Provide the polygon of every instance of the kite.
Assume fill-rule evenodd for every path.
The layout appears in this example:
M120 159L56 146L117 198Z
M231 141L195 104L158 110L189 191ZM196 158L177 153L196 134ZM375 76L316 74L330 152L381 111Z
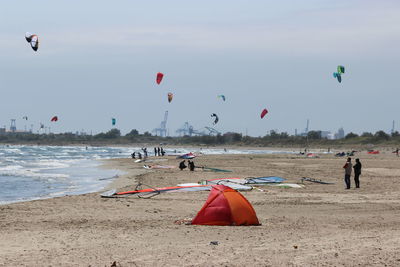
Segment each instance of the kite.
M173 98L173 94L172 93L168 93L168 102L170 103L171 102Z
M265 117L268 112L268 110L267 109L263 109L260 115L261 119Z
M112 118L112 125L114 126L116 123L116 119L114 118Z
M214 113L213 114L212 112L211 117L215 117L213 124L213 125L217 124L219 120L218 116Z
M345 72L345 67L340 65L338 66L337 67L337 73L342 74L346 73Z
M58 121L58 117L56 116L55 116L51 118L51 122L57 122Z
M44 124L40 123L40 129L43 129L44 128Z
M36 34L32 34L28 32L25 34L25 38L27 42L31 44L31 48L35 51L37 51L39 46L39 42L38 37Z
M160 84L163 78L164 74L160 72L158 74L157 72L156 80L157 84Z
M219 95L216 97L221 98L224 102L226 99L224 95L223 95Z
M27 116L23 116L22 119L27 120L28 120L28 117Z
M341 78L341 74L336 72L334 74L333 72L333 77L337 79L340 84L342 80Z

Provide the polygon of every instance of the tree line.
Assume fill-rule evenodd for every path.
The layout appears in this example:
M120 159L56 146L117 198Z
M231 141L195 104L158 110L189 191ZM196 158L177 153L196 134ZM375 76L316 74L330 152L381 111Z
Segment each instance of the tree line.
M0 135L0 143L18 144L22 143L33 144L49 144L54 145L77 144L119 144L142 143L162 143L174 145L187 145L191 144L200 145L238 145L261 146L296 146L325 145L330 146L352 144L400 144L400 135L398 131L388 134L383 131L378 131L374 133L365 132L360 135L352 132L348 133L344 138L332 140L322 137L321 131L309 131L307 135L297 136L289 134L285 132L271 131L265 135L257 137L245 136L240 133L231 132L215 135L170 137L162 137L153 135L149 132L140 133L135 128L125 135L122 135L119 129L114 128L106 132L93 135L68 133L62 133L56 134L52 133L46 134L22 133L9 133Z

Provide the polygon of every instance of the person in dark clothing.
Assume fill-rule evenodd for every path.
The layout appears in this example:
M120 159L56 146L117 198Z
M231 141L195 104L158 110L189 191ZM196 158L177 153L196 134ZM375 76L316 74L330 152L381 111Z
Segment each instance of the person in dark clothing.
M161 156L160 151L160 147L157 148L158 156Z
M138 158L141 159L142 159L142 155L139 151L138 153Z
M132 159L135 159L136 158L135 153L134 151L131 155Z
M181 171L186 168L188 167L185 165L185 160L181 161L179 164L179 168Z
M194 161L188 161L188 163L190 171L194 171L195 168Z
M163 148L161 146L161 155L164 156L165 154L165 152Z
M356 188L360 188L359 176L361 175L361 171L362 165L359 159L358 158L354 161L356 161L356 163L353 167L354 171L354 179L356 187Z
M157 149L158 148L154 147L154 156L157 156Z
M351 158L349 157L346 162L344 166L343 167L345 170L345 177L346 189L350 189L351 182L350 181L351 174L352 170L352 167Z

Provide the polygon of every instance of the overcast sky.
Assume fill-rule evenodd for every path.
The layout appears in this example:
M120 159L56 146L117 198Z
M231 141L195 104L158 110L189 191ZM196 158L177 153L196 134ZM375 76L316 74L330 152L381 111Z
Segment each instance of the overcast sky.
M220 131L248 132L252 136L262 136L273 129L293 134L296 127L300 133L306 127L306 120L310 118L310 129L336 131L339 127L356 132L384 130L390 131L393 119L400 124L400 92L399 88L400 42L400 1L338 0L268 0L136 1L132 0L120 1L26 0L26 1L0 1L0 126L9 126L11 118L16 119L18 130L33 124L36 132L41 121L55 132L74 131L101 132L111 129L111 117L117 118L117 126L124 134L135 128L142 132L158 127L167 109L169 113L167 126L170 136L187 121L197 129L212 125L211 113L219 114L220 120L215 128ZM24 38L26 31L38 34L40 42L39 52L34 52ZM341 85L334 79L332 74L339 64L347 67ZM165 76L160 86L155 83L156 72L163 72ZM270 111L264 119L259 119L263 107ZM167 92L172 92L175 96L171 104L167 100ZM49 123L53 115L60 117L57 123ZM226 95L226 103L216 97L220 94ZM26 123L22 118L25 114L29 119Z

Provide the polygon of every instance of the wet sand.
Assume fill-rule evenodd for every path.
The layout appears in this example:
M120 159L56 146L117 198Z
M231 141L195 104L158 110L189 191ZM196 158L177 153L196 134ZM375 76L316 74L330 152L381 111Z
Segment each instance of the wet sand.
M209 192L165 193L146 200L134 196L112 199L101 198L97 193L18 203L0 206L0 266L110 266L115 260L117 266L365 266L400 266L400 159L390 153L370 156L363 152L357 155L363 164L360 189L354 189L354 180L350 190L345 190L343 180L344 172L342 168L346 158L336 158L332 155L322 155L318 158L307 158L295 155L224 155L202 156L195 159L196 165L232 170L231 174L173 169L145 170L142 163L134 163L132 159L118 159L105 161L105 167L120 169L127 172L109 185L123 191L133 189L138 181L156 187L223 177L281 176L291 183L300 183L300 178L305 176L336 183L332 185L304 182L305 187L300 189L263 186L243 194L252 204L262 225L247 227L225 227L178 225L174 221L194 217L203 205ZM168 161L147 164L177 165L179 160L168 156ZM218 241L218 245L211 245L210 241Z

